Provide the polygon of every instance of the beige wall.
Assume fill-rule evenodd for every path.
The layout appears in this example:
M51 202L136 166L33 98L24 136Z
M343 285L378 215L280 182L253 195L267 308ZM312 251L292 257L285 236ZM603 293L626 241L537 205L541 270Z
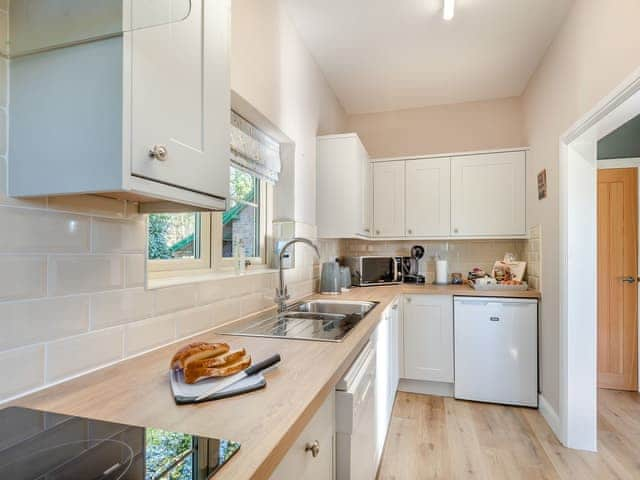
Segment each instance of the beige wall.
M346 115L313 58L301 42L295 29L278 0L233 0L231 85L233 90L266 117L280 130L295 143L295 168L293 177L285 176L282 184L278 187L281 191L286 188L292 193L278 196L276 200L289 204L277 206L280 217L293 215L293 219L315 225L316 159L316 135L343 132L346 126ZM292 205L292 212L285 208Z
M506 148L526 146L523 124L521 102L519 98L509 98L496 100L437 106L390 112L354 115L348 117L348 130L359 134L369 154L374 158L446 153Z
M47 198L22 201L6 197L6 149L7 63L0 58L0 358L5 372L0 383L0 403L4 400L210 328L225 321L272 306L276 276L272 273L155 290L144 290L145 223L135 204L99 197ZM314 221L315 213L315 181L315 138L317 133L340 131L344 126L344 115L340 106L275 1L263 0L233 0L233 17L232 87L255 105L267 119L280 128L297 144L295 189L297 216ZM318 273L317 262L308 248L296 249L296 269L285 273L293 297L305 296L313 291ZM296 222L295 234L315 239L317 228L311 223Z
M530 225L541 224L544 235L542 246L542 345L541 356L543 375L543 395L557 412L559 407L559 348L558 289L559 285L558 256L559 239L558 190L559 137L576 121L640 65L640 30L636 22L640 16L640 2L633 0L604 1L600 0L577 0L571 10L566 21L528 85L523 98L526 139L532 149L529 156L527 178L528 184L527 219ZM536 191L536 175L543 168L547 168L548 198L538 202Z

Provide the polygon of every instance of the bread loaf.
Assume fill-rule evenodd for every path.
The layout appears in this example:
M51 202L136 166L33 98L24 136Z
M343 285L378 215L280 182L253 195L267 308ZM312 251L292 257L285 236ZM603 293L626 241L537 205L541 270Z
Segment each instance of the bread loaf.
M247 368L251 365L251 358L248 354L233 362L223 366L215 367L205 367L194 363L186 366L184 370L184 378L186 383L192 384L204 378L219 377L226 377L238 373Z
M230 349L229 345L225 343L218 343L194 342L180 349L173 357L170 365L172 369L181 369L186 367L191 362L197 361L218 356L227 353Z

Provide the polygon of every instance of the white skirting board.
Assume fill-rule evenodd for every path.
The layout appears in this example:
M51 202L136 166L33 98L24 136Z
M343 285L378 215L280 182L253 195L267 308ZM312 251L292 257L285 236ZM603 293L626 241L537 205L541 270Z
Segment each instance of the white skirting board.
M453 397L454 391L454 384L450 383L423 381L405 379L401 379L399 383L398 390L403 392L430 395Z
M562 443L563 441L561 433L561 424L560 419L556 411L552 407L541 393L539 396L539 410L541 414L548 424L556 436Z

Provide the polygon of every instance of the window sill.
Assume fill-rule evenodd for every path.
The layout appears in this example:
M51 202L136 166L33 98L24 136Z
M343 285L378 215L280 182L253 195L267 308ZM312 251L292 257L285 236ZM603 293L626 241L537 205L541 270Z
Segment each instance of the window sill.
M277 269L262 267L249 268L244 274L237 274L234 270L213 272L212 271L200 272L178 272L174 275L164 277L148 278L146 288L150 290L183 285L194 284L212 281L269 274L278 273ZM153 272L150 276L153 277Z

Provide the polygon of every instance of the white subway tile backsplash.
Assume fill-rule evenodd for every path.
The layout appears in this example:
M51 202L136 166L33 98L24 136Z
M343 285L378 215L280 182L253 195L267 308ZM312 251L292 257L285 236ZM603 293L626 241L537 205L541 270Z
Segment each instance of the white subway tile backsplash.
M6 206L0 208L0 249L1 253L83 253L89 251L89 217L68 214L56 213L43 210L18 208Z
M154 296L152 291L148 291L142 288L136 288L137 289L122 290L97 294L91 297L91 306L92 330L96 330L149 318L153 315Z
M0 353L0 361L3 366L4 372L11 372L2 376L2 382L0 382L0 401L38 387L44 384L45 375L44 374L44 345L36 345Z
M237 299L232 298L216 302L218 303L213 304L213 313L212 311L213 326L217 326L238 318L241 316L241 306Z
M92 243L91 252L96 253L144 253L146 241L146 226L144 222L124 221L94 218L92 226Z
M133 254L125 256L125 284L127 288L140 287L145 285L145 268L146 270L145 254Z
M213 306L207 306L205 307L189 310L176 314L176 330L177 338L184 337L190 335L209 329L213 327Z
M124 331L123 327L115 327L109 329L91 332L51 343L47 345L46 356L46 382L52 382L121 359L123 355L123 339Z
M43 299L43 300L0 303L0 331L4 332L0 338L0 351L75 335L88 331L89 327L89 298L84 296L53 299Z
M228 296L228 289L226 281L222 280L214 281L204 282L197 285L198 293L198 305L207 305L223 299Z
M125 355L132 355L170 342L175 339L176 323L175 315L166 316L140 321L126 325L125 330Z
M34 298L42 297L46 295L46 278L47 266L46 257L38 256L12 256L0 256L0 301Z
M68 256L50 256L48 264L48 294L57 296L80 293L95 292L124 288L124 258L120 256L95 255L91 256Z
M156 290L155 313L157 315L174 312L191 308L196 306L197 302L197 289L192 285L183 285L185 286L171 287Z
M93 215L110 217L115 218L125 218L125 201L94 195L71 195L69 196L58 196L49 198L48 205L49 208L55 210L80 213L87 215Z

